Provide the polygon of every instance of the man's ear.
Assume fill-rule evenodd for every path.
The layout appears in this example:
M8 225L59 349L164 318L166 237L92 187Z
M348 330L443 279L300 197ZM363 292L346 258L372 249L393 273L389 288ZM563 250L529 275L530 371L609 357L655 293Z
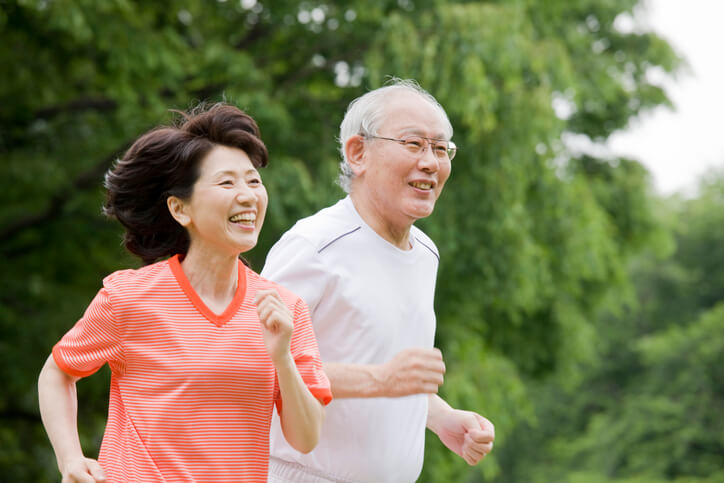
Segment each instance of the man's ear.
M178 197L174 196L169 196L167 199L167 206L171 215L180 225L185 227L189 225L191 221L190 216L186 212L186 203Z
M347 160L355 176L359 176L366 171L365 140L363 136L359 135L354 135L347 139L344 147Z

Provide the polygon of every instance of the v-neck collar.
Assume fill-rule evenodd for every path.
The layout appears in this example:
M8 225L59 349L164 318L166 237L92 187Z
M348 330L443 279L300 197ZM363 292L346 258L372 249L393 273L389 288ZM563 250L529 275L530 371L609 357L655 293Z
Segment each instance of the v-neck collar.
M181 255L178 254L167 260L172 273L185 294L198 311L207 319L218 327L225 325L233 316L238 310L244 299L246 291L246 268L239 259L238 276L238 282L236 292L232 300L223 313L217 315L206 305L194 289L185 274L181 266Z

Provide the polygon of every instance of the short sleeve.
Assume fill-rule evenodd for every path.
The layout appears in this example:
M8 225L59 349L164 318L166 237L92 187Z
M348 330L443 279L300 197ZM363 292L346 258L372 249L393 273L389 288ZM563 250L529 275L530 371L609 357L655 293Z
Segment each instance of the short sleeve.
M64 372L77 377L85 377L97 372L107 361L116 372L123 367L122 360L122 346L112 308L109 294L106 288L102 288L97 294L86 310L82 318L61 339L53 348L52 352L55 362Z
M314 397L318 399L323 405L327 405L332 400L331 385L322 368L322 364L308 309L306 305L302 300L298 300L294 308L294 328L291 343L291 353L303 381ZM281 415L282 405L281 396L276 400L277 410Z
M328 272L324 268L314 246L306 239L294 233L286 232L277 242L268 253L261 275L265 278L285 287L303 299L312 313L321 299L325 288Z

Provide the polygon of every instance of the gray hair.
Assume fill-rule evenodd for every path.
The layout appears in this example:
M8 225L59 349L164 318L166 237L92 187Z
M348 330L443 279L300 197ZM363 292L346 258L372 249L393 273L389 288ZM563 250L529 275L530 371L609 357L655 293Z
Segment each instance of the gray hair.
M445 135L448 140L452 138L453 128L444 109L434 97L418 85L417 81L394 78L389 81L389 85L384 86L368 92L352 101L349 105L340 127L339 141L342 160L340 164L340 172L337 182L346 193L350 193L351 185L354 174L348 162L345 151L345 144L350 137L361 134L378 135L377 131L385 117L386 98L401 92L411 92L419 95L433 106L440 114L445 126Z

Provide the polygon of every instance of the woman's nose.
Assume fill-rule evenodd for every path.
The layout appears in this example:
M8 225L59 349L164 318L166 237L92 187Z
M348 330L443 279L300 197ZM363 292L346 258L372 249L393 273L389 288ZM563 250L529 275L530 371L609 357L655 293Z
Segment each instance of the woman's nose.
M256 201L257 197L255 192L250 187L245 184L243 184L239 189L236 195L236 200L241 203L252 202Z

